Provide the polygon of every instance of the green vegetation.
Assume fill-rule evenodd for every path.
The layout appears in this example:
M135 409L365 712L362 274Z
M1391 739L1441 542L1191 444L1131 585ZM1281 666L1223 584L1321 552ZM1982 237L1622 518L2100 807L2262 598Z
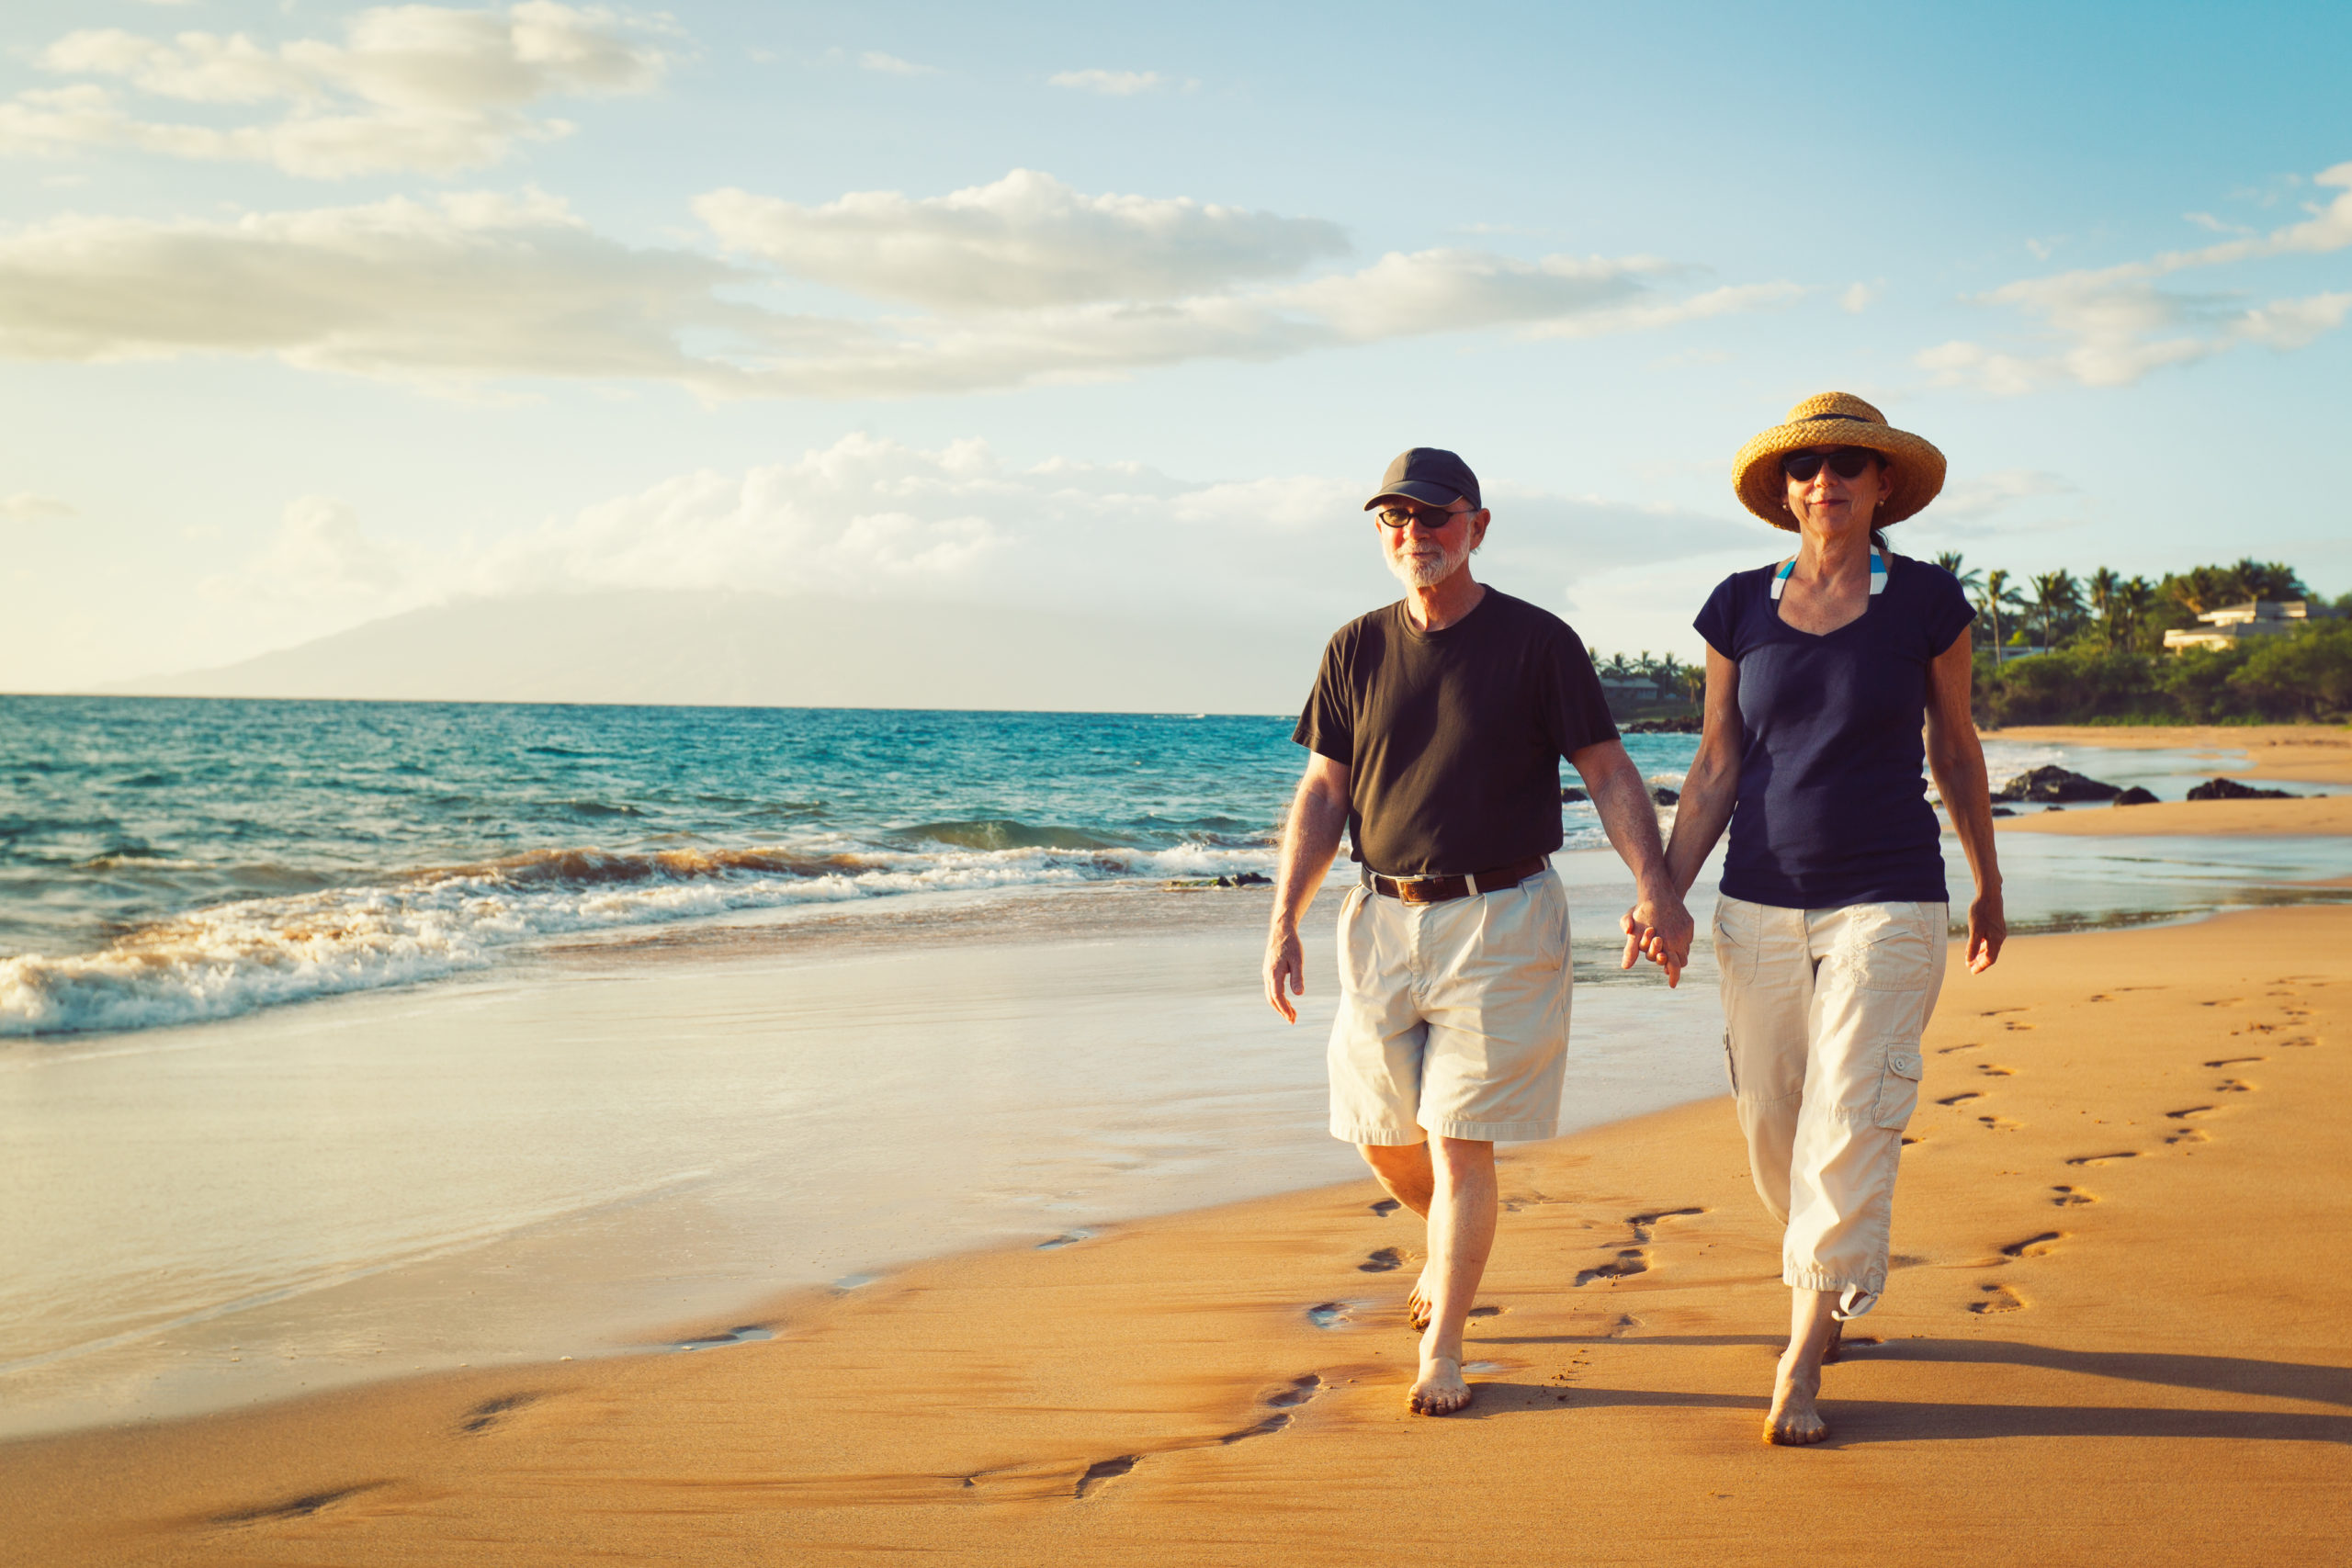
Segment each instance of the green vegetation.
M2165 631L2196 626L2198 614L2252 600L2305 600L2318 612L2327 607L2287 564L2243 559L2232 565L2199 566L2153 582L2102 568L2083 581L2064 570L2019 581L2002 570L1965 570L1961 555L1948 553L1937 561L1955 572L1977 606L1976 710L1982 723L2194 723L2323 720L2352 714L2352 621L2323 618L2287 635L2254 639L2233 649L2163 651ZM1995 662L1995 645L2047 650ZM2352 610L2352 593L2335 602L2338 610Z

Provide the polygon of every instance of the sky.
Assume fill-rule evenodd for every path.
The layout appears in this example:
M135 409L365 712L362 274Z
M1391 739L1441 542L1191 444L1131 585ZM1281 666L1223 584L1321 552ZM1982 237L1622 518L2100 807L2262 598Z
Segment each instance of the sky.
M1495 514L1480 577L1560 612L1600 650L1699 652L1690 618L1721 576L1782 553L1730 493L1732 454L1809 393L1854 390L1948 454L1948 489L1894 545L2017 571L2162 571L2245 556L2289 560L2326 594L2352 590L2352 8L2338 5L1286 6L566 5L348 6L318 0L14 0L0 35L0 691L65 690L233 661L428 604L634 589L772 592L833 603L1048 609L1160 630L1236 624L1324 630L1396 596L1361 505L1398 448L1452 446L1477 469Z

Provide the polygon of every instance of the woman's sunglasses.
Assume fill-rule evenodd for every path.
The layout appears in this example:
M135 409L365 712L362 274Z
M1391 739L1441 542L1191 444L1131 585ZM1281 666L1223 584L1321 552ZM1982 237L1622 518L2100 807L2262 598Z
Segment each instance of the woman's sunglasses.
M1842 447L1826 454L1818 452L1795 452L1783 455L1781 465L1787 479L1802 483L1812 481L1826 462L1834 474L1844 479L1857 479L1871 465L1883 460L1881 454L1870 449L1856 447Z

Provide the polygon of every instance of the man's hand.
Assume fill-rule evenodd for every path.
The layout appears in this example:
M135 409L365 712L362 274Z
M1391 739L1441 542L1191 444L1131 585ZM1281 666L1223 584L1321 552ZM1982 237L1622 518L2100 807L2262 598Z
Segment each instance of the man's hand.
M1628 938L1621 962L1621 969L1632 969L1638 956L1646 956L1665 968L1670 988L1679 986L1679 976L1687 964L1696 925L1680 898L1668 891L1660 890L1642 898L1621 919L1621 929Z
M1967 947L1967 968L1971 974L1980 974L1989 969L1996 962L2006 939L2006 923L2001 893L1997 890L1980 894L1970 903Z
M1303 950L1295 925L1278 919L1270 932L1263 967L1264 992L1271 1006L1289 1022L1296 1022L1296 1010L1289 998L1304 994Z

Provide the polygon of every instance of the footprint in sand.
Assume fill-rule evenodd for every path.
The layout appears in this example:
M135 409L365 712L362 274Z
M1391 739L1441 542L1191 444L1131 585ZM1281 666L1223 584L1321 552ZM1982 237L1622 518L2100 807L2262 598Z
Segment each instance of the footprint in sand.
M1995 1114L1979 1115L1977 1120L1989 1130L1998 1132L2018 1131L2025 1123Z
M534 1393L523 1393L491 1399L479 1404L468 1412L460 1426L462 1431L470 1434L481 1433L502 1424L502 1417L535 1402L539 1396Z
M2096 1167L2113 1161L2138 1157L2137 1151L2120 1151L2100 1155L2069 1157L2064 1163L2071 1167Z
M1935 1103L1946 1107L1957 1106L1966 1102L1984 1098L1981 1091L1965 1091L1939 1099Z
M390 1483L385 1482L371 1482L357 1485L318 1492L213 1516L211 1522L223 1525L249 1524L307 1517L346 1499Z
M1639 1248L1627 1248L1620 1251L1615 1258L1609 1262L1579 1271L1573 1281L1576 1286L1581 1287L1599 1280L1612 1280L1645 1272L1649 1267L1647 1254Z
M2023 1007L2010 1007L1985 1010L1979 1016L1989 1017L1996 1017L2009 1013L2020 1012L2028 1010Z
M1404 1260L1399 1249L1393 1247L1383 1247L1370 1254L1364 1262L1358 1264L1359 1271L1371 1272L1387 1272L1399 1268Z
M2028 1032L2039 1028L2037 1024L2009 1021L2005 1021L2001 1026L2006 1030L2015 1032Z
M1996 1314L2024 1310L2028 1303L2007 1286L2000 1284L1984 1284L1979 1287L1987 1299L1968 1304L1966 1311L1975 1314Z
M2061 1185L2052 1187L2051 1191L2056 1195L2051 1201L2054 1206L2075 1206L2090 1204L2099 1201L2096 1195L2074 1187Z
M1984 1048L1981 1043L1965 1043L1939 1048L1937 1054L1951 1054Z
M1664 1220L1700 1216L1706 1212L1703 1208L1694 1206L1640 1213L1627 1217L1633 1233L1633 1240L1638 1244L1645 1244L1652 1240L1654 1228Z
M2052 1231L2043 1233L2003 1247L1999 1249L2002 1256L2013 1259L2037 1258L2049 1255L2055 1249L2055 1244L2064 1239L2064 1233Z
M1492 1305L1479 1305L1472 1308L1466 1315L1471 1319L1479 1319L1501 1315L1509 1309Z
M1306 1313L1309 1322L1318 1329L1335 1331L1344 1327L1351 1322L1350 1303L1340 1302L1326 1302L1308 1308Z
M2233 1066L2259 1063L2267 1059L2261 1056L2239 1056L2208 1061L2202 1064L2206 1068L2220 1068Z
M2242 1093L2252 1092L2256 1087L2240 1079L2229 1078L2215 1086L2215 1091L2224 1093Z
M1375 1215L1385 1217L1393 1213L1403 1206L1398 1201L1392 1199L1384 1199L1369 1205L1370 1212Z
M1981 1062L1976 1069L1982 1074L1990 1077L2003 1077L2016 1076L2016 1069L2006 1066Z

